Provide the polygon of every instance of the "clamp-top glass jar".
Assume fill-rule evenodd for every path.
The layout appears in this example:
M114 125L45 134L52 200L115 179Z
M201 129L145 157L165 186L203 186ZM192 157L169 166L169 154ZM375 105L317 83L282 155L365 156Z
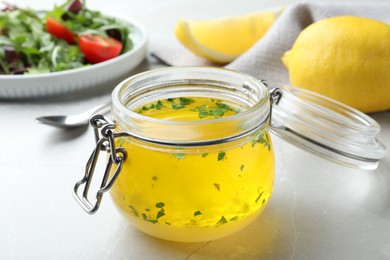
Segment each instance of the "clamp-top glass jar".
M99 207L103 193L110 189L112 198L120 212L137 228L151 235L165 239L179 241L202 241L216 239L238 231L253 221L261 212L268 202L273 189L274 173L274 155L268 130L273 108L279 101L284 92L278 89L269 91L263 82L246 75L224 69L195 67L191 68L170 68L146 72L134 76L120 83L112 94L112 113L113 121L100 115L92 117L91 124L96 128L97 146L88 163L85 176L75 187L76 198L87 212L94 213ZM278 107L275 132L288 140L325 157L344 164L373 169L386 150L372 133L361 146L370 146L372 151L361 156L356 144L353 152L339 149L327 143L328 139L322 135L327 141L321 142L312 136L304 136L295 130L294 125L285 122L285 112ZM363 124L372 131L379 128L372 119L356 111L325 99L320 99L325 110L314 112L332 113L331 123L335 124L335 118L340 120L340 113L332 112L328 104L341 106L344 113L342 123L349 120L352 125ZM99 154L106 149L109 153L108 164L96 202L91 203L88 198L88 191ZM318 105L315 99L320 96L309 94L305 104L314 109ZM326 130L325 118L319 118L322 128ZM83 196L77 191L84 184ZM294 99L287 95L286 103ZM303 103L299 103L300 110Z

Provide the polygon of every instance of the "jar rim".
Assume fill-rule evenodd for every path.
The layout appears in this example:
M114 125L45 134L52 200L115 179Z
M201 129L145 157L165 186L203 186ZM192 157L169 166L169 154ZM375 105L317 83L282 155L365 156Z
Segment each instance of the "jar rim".
M270 108L270 95L268 89L264 83L248 75L228 69L211 67L170 67L168 68L161 68L143 72L132 76L119 83L112 93L112 100L113 114L119 114L124 117L137 121L143 121L158 125L175 125L183 127L200 126L204 126L212 124L221 124L239 120L243 118L252 118L251 123L249 128L243 129L242 133L258 128L268 123ZM157 84L161 87L167 86L172 87L181 82L195 84L220 84L227 88L230 87L232 95L241 91L247 91L246 95L257 95L258 100L246 109L236 114L225 117L199 120L173 120L156 118L143 115L129 108L128 101L129 95L138 95L143 93L150 88L157 87L152 84ZM225 80L224 77L231 79L234 78L240 83L240 91L233 86L229 80ZM180 79L183 81L170 82L163 78L158 82L159 78L167 76L176 75L174 79ZM125 130L131 129L131 125L121 122L117 123L122 125ZM213 74L218 75L218 80L211 80ZM179 140L171 140L171 144Z
M172 67L168 68L164 68L147 71L137 74L126 79L119 83L112 93L112 99L113 105L120 107L124 111L125 111L134 117L143 120L147 120L165 123L169 124L174 120L160 119L146 116L133 111L127 108L125 104L120 100L120 91L124 88L128 87L132 82L143 78L148 75L152 76L151 73L164 73L164 71L168 71L193 70L191 69L201 70L205 69L206 70L223 71L236 74L246 78L254 84L261 86L266 86L260 82L256 79L248 75L231 70L221 68L207 67ZM237 118L254 111L265 104L269 98L268 91L267 94L264 98L260 99L260 102L244 111L237 114L232 115L228 117L224 117L211 119L201 120L180 121L180 124L207 124L211 122L220 121L226 121Z

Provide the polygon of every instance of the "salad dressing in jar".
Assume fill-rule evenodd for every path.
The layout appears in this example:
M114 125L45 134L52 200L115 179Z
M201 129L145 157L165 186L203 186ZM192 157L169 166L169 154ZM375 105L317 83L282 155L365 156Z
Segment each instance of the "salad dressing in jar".
M338 139L333 138L335 145L330 144L323 130L329 130L331 135L335 133L326 128L332 127L340 132L339 126L344 125L349 134L362 135L358 126L363 124L374 134L375 122L367 116L335 102L308 92L296 92L277 89L269 91L263 82L246 75L223 69L199 68L172 68L150 71L133 76L119 84L112 94L112 120L98 115L92 118L91 123L96 129L97 146L88 162L85 177L75 185L75 198L88 213L95 213L99 207L103 193L109 190L114 203L120 212L138 229L153 236L169 240L191 242L212 240L234 233L250 224L262 211L268 203L273 190L274 174L274 156L269 129L287 140L328 159L350 166L365 168L375 168L380 158L384 156L385 148L372 134L349 150ZM88 199L88 191L99 154L106 149L109 154L106 171L95 204ZM321 122L317 129L314 125L308 132L310 124L299 121L304 117ZM296 115L302 109L310 110L311 115ZM85 189L82 195L77 191L83 184ZM297 130L306 130L310 135L303 135ZM316 130L321 133L317 139ZM365 148L365 154L359 154ZM273 124L270 128L271 115Z
M111 196L121 212L140 229L149 234L163 238L182 241L200 241L205 238L214 239L238 230L256 217L266 205L272 192L274 173L274 161L270 137L263 127L241 140L211 145L199 145L194 147L153 145L127 137L118 138L116 147L123 147L130 159L126 161L120 174L111 189ZM164 97L134 110L150 118L176 121L171 127L168 121L164 134L164 138L192 141L209 140L242 133L241 122L231 116L246 111L247 107L216 98L192 97L182 97ZM215 128L212 123L217 120L225 120L223 127ZM180 130L187 127L179 124L187 124L192 129L188 131ZM155 128L157 134L161 135L159 128ZM147 123L143 122L143 127L148 129Z

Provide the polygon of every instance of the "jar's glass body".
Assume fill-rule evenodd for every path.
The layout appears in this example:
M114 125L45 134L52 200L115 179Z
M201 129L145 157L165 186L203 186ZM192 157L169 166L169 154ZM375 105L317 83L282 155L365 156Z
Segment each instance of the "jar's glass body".
M120 212L128 218L131 223L144 232L163 239L192 242L216 239L238 231L253 221L265 207L272 193L274 177L274 158L271 139L268 133L269 97L267 89L259 82L247 76L219 69L177 68L142 74L123 83L113 94L113 116L116 122L116 131L131 133L116 139L116 146L123 147L127 153L127 159L119 175L110 191L112 198ZM201 120L186 119L184 109L163 109L158 111L162 117L158 119L143 115L138 110L146 105L165 100L178 100L183 97L191 99L205 98L238 104L242 112L226 117L215 116ZM164 113L169 113L170 117L164 117Z

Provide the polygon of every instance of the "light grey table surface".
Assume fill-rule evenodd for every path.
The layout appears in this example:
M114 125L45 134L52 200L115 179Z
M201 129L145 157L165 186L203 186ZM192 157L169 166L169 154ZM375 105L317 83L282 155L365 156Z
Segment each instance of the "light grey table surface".
M0 101L0 186L0 259L390 259L390 154L383 159L378 169L372 172L347 168L330 163L290 145L273 136L277 164L274 193L266 210L254 223L240 232L225 238L205 243L180 243L165 241L150 237L136 230L118 214L107 194L104 198L100 211L94 216L85 214L72 197L73 186L82 176L86 161L95 144L91 128L84 132L76 130L65 132L39 124L34 119L39 116L53 114L74 113L110 99L109 95L114 86L109 85L61 98L38 100ZM228 15L233 15L286 5L296 1L256 1L252 0L238 1L214 0L205 1L185 0L156 0L110 1L96 0L87 2L90 8L134 17L144 24L149 34L149 50L164 45L174 44L175 39L172 30L179 18L202 19ZM379 138L390 148L390 111L371 115L383 127ZM41 0L37 1L13 1L18 5L46 9L61 1ZM132 73L158 67L153 58L148 57L146 61Z

